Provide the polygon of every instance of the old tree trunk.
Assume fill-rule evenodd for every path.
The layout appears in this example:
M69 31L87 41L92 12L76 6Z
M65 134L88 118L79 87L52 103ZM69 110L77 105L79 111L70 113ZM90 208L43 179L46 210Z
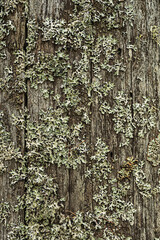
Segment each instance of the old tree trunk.
M159 119L160 75L160 0L0 0L0 162L0 197L1 201L0 210L0 240L22 240L87 239L95 239L156 240L160 239L160 149Z

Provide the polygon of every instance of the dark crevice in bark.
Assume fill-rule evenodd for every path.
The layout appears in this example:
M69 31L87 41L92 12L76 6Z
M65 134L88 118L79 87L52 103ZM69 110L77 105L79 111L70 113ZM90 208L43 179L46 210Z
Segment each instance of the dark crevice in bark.
M47 18L48 6L48 0L46 0L46 6L45 11L45 15Z
M134 105L135 97L133 77L133 63L131 58L130 67L130 84L131 84L130 88L130 92L131 106L131 114L133 126L132 127L134 126ZM134 146L136 139L136 133L134 127L133 129L133 138L131 140L131 153L133 158L136 158L136 153L135 144ZM135 185L134 176L132 179L132 184L131 182L132 188L133 197L132 199L134 206L135 204L134 193L136 189L135 190ZM133 238L137 235L136 230L136 226L133 231L132 233L132 230L131 230ZM133 31L132 33L132 39L133 37Z
M91 119L90 134L90 140L91 150L91 154L93 154L92 141L92 127L93 111L93 103L91 103L90 107ZM93 48L93 44L92 42L91 48L90 63L90 84L92 84L93 80L93 67L92 56ZM91 181L92 187L92 204L91 208L93 211L94 207L93 195L94 193L93 184L93 180L91 180L92 182ZM92 18L93 20L92 11L91 14L91 34L93 34L93 22ZM93 91L91 91L91 100L92 102L93 92ZM92 164L91 162L91 166L92 168Z
M133 83L132 72L133 70L132 69L133 65L131 61L130 66L130 72L131 86L130 92L131 104L131 108L132 122L134 121L134 106L133 108L134 104L134 88ZM132 156L134 156L135 155L134 146L135 132L133 128L133 132L132 147Z
M92 145L93 147L92 140L92 123L93 113L92 115L93 111L93 106L91 103L90 107L91 119L90 134L90 141L91 153L92 156L93 152L93 148ZM92 77L93 71L92 73L93 65L92 60L90 60L90 84L92 84ZM93 211L93 193L94 195L93 187L93 180L90 181L92 181L91 185L92 183L92 204L91 208ZM91 93L91 99L92 97L92 91ZM91 162L91 166L92 168L92 164Z
M119 56L121 56L122 50L121 48L118 48L117 52Z
M69 194L69 211L71 211L71 169L69 169L69 190L68 188Z
M24 139L24 149L25 165L26 169L27 173L26 173L27 175L25 179L24 186L24 195L26 195L27 191L28 174L28 161L26 156L27 152L27 116L25 112L24 118L25 122ZM28 80L25 76L25 85L26 89L24 95L24 111L27 111L28 109ZM25 41L23 49L24 49L25 57L26 58L27 53L27 49L28 43L27 45L28 31L28 20L26 17L25 28ZM26 226L26 204L24 207L24 223ZM26 74L27 67L25 62L25 72Z
M71 202L71 198L72 184L71 178L72 172L72 171L69 167L68 174L68 179L69 177L68 182L69 180L68 187L69 197L68 202L68 206L70 212L72 209ZM68 25L69 22L69 14L70 4L70 0L67 0L67 7L66 14L67 12L66 21ZM68 40L67 43L67 51L69 55L70 53L70 48L68 44Z

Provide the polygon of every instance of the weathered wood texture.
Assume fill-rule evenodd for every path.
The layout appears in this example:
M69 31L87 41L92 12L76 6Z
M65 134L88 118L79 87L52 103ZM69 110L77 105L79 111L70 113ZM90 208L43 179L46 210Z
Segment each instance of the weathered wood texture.
M0 41L1 47L1 56L6 55L6 57L0 59L0 79L1 83L0 96L0 104L1 120L4 124L0 131L1 145L1 158L1 169L2 173L0 176L0 188L1 214L1 219L5 219L5 210L10 212L10 217L6 220L2 221L0 229L0 239L7 239L8 228L7 228L10 223L17 223L19 219L23 220L24 216L23 211L18 211L18 214L12 209L11 205L17 204L17 195L22 195L24 191L24 183L19 182L16 187L11 185L10 172L18 166L18 155L24 154L24 131L16 127L13 123L12 115L19 117L20 111L23 113L24 109L24 95L23 91L24 81L24 74L23 74L25 66L22 59L18 59L18 67L15 63L16 58L15 51L17 50L22 51L25 43L25 19L23 15L24 7L20 4L12 13L7 16L8 4L4 5L0 3L1 12L6 12L5 21L2 16L1 27L1 37ZM6 28L4 24L12 26L10 30ZM21 150L17 155L15 149L20 148ZM3 128L9 133L9 136L6 135ZM16 80L12 79L17 75ZM2 171L4 166L4 172Z
M160 239L160 208L159 149L156 154L157 164L152 164L152 160L148 160L150 145L154 139L158 138L160 117L159 113L160 93L160 40L160 5L159 0L109 1L84 1L86 5L82 1L60 0L31 0L27 1L18 1L10 12L3 16L3 24L11 20L16 29L4 35L6 58L0 61L0 79L1 83L0 102L0 109L3 113L2 121L6 132L10 133L11 139L6 148L17 149L18 153L9 153L8 161L5 153L1 147L0 158L7 169L0 175L0 185L1 207L5 203L12 205L17 204L16 196L24 194L23 207L17 213L9 207L11 213L7 218L3 214L3 206L0 213L2 219L0 240L14 239L10 224L20 221L25 225L28 232L26 239L116 239L151 240ZM39 228L36 221L43 222L43 217L35 212L42 208L45 213L45 202L55 198L55 192L48 193L50 187L49 180L41 181L35 173L53 178L58 187L57 194L58 199L65 198L62 213L72 219L70 225L79 210L84 214L88 212L93 213L93 219L99 211L97 207L101 203L102 218L105 222L101 230L95 230L94 238L83 236L74 238L72 234L65 238L61 232L57 233L59 238L49 237L51 225L58 223L58 217L53 221L48 217L49 227L45 234L40 238L39 233L33 234L36 228L43 234L43 229ZM17 169L23 158L25 170L21 170L25 176L11 188L10 170ZM122 207L116 198L115 191L123 206L131 201L135 210L133 224L129 221L127 206L126 213L119 214L115 206L121 211ZM100 198L105 192L107 201L113 201L113 208L107 203L105 216L103 211L104 201L96 202L96 193ZM96 151L98 139L102 140L108 147L110 151L104 154L102 146L96 156ZM102 166L104 158L111 164L111 171L107 177L107 164ZM10 3L2 1L1 8L5 12ZM38 184L45 185L44 190L39 192L36 188ZM46 190L45 200L35 205ZM129 190L127 194L123 193L122 189L129 185ZM95 11L99 11L99 20L95 20ZM7 68L13 68L10 80ZM105 228L112 236L102 233ZM13 124L13 114L18 120ZM103 168L101 175L97 172L99 168ZM96 225L101 219L97 218L94 223ZM18 233L17 239L21 239L22 234ZM120 222L120 228L116 221L117 217ZM102 2L106 2L106 7L102 7ZM105 188L106 182L108 187L106 193ZM86 177L90 170L90 178ZM11 0L11 10L14 4ZM105 21L106 14L109 20Z

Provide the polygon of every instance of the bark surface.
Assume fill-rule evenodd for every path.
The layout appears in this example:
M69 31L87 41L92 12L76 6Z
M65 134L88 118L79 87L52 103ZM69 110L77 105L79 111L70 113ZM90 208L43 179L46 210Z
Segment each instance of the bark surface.
M160 4L158 0L111 1L85 0L41 0L15 1L0 2L1 13L0 42L1 57L0 62L0 194L1 201L0 214L1 225L0 230L0 240L13 239L51 239L111 239L156 240L160 239L160 154L159 150L160 144L159 126L160 120L159 106L160 97Z

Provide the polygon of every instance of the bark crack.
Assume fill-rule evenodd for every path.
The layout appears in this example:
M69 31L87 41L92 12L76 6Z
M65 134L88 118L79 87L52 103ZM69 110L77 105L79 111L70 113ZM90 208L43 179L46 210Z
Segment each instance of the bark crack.
M24 136L24 155L25 161L26 173L26 177L24 183L24 195L28 194L27 193L27 189L28 175L28 160L26 156L27 152L27 116L26 112L28 109L28 78L26 78L26 72L27 68L26 61L27 50L28 42L27 44L28 32L28 20L26 17L25 28L25 41L23 49L24 49L25 59L25 85L24 102L24 119L25 123ZM24 210L24 223L26 226L26 205L25 203Z
M93 47L93 43L91 43L91 47L90 62L90 85L92 85L93 79L93 64L92 59ZM91 154L93 153L92 144L92 123L93 113L92 115L93 111L93 103L91 102L90 108L91 118L90 134L90 140L91 150ZM93 34L93 20L92 11L91 14L91 37ZM93 192L94 194L93 185L93 179L91 180L92 188L92 204L91 208L93 211ZM91 92L91 101L92 101L93 95L93 89ZM93 164L91 162L91 168ZM92 0L92 4L93 6L93 2Z

